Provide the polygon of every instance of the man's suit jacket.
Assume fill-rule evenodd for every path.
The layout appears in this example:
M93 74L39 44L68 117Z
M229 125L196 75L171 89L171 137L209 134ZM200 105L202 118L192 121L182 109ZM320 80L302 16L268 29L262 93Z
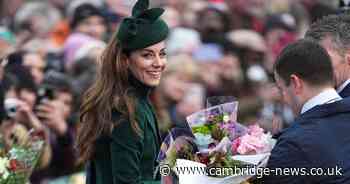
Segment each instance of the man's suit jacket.
M272 151L267 167L274 170L280 170L284 168L288 168L301 171L303 167L305 172L299 172L299 176L291 175L275 175L265 176L263 179L266 184L278 183L279 184L329 184L333 183L341 184L350 183L350 98L346 98L333 103L320 105L313 108L300 115L291 126L283 131L277 136L278 140L276 145ZM315 170L311 168L322 168L324 172L327 172L327 168L335 168L333 175L311 176ZM340 169L341 175L336 175L336 168ZM328 169L330 172L333 169Z
M338 94L343 98L350 97L350 84L349 84Z

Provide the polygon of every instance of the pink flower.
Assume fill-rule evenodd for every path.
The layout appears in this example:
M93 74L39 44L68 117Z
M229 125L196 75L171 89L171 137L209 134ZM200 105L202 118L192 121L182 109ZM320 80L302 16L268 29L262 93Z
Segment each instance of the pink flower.
M251 154L256 154L263 153L270 150L270 145L269 140L271 139L271 135L269 134L264 134L264 130L257 125L252 125L254 126L249 126L247 134L237 139L233 142L232 147L233 153L244 154L242 155Z
M234 153L234 154L238 152L237 150L240 145L241 141L241 140L240 136L239 138L235 139L232 144L231 151L232 149L232 153Z
M264 141L259 137L258 137L251 135L247 134L241 137L241 139L240 144L237 149L237 152L240 154L252 154L261 153L261 151L263 151L265 146Z
M264 131L259 125L255 124L256 125L252 125L248 127L248 133L253 136L259 137L263 135L264 133Z

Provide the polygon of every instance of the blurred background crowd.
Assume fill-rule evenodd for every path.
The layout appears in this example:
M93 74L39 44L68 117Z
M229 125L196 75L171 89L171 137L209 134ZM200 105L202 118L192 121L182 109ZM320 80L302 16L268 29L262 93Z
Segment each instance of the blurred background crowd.
M339 1L333 0L151 0L152 6L163 6L166 10L163 17L171 28L167 44L168 63L160 85L152 94L151 98L158 114L160 130L164 136L170 128L184 126L186 116L206 107L206 97L217 96L230 96L239 101L238 122L245 124L258 123L268 131L275 133L287 126L294 119L291 110L280 102L278 91L274 85L272 68L276 57L285 45L303 36L310 23L325 15L339 13ZM74 140L78 121L77 116L82 96L94 79L99 54L103 51L110 37L115 33L122 18L127 16L136 0L0 0L0 54L1 62L0 75L5 111L0 128L1 134L8 144L21 141L23 132L31 128L39 128L47 130L45 152L40 161L40 165L31 178L32 184L47 183L85 183L81 180L64 177L82 171L84 167L76 164L77 156L74 149Z

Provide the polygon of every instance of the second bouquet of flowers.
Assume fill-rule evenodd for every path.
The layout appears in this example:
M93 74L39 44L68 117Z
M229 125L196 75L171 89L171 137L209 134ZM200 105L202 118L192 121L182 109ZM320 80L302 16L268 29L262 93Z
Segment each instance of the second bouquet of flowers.
M45 142L45 136L43 131L35 131L32 129L31 131L24 133L24 141L20 143L16 143L12 144L9 148L5 149L5 147L3 143L3 139L0 134L0 179L0 184L25 184L29 183L29 178L37 164L39 160L42 153Z
M187 121L189 129L172 129L162 145L160 154L158 158L162 166L166 165L171 171L168 176L162 177L162 182L166 184L182 183L191 184L203 184L207 183L222 184L238 184L247 180L255 175L249 172L249 168L254 169L265 166L275 142L270 133L265 133L264 130L257 125L253 125L246 127L237 122L238 101L220 104L200 111L187 117Z

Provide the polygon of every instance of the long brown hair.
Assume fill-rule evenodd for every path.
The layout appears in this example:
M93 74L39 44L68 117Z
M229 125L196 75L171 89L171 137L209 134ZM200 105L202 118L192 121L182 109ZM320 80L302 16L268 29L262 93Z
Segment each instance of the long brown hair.
M128 66L126 60L128 54L124 52L120 44L117 39L115 34L113 38L109 43L99 59L98 70L95 82L84 95L83 101L80 110L79 125L77 139L77 147L80 157L79 161L82 162L89 160L95 154L95 143L99 136L111 133L115 124L112 120L112 110L114 109L122 114L122 119L127 119L136 133L139 134L140 130L135 118L135 99L131 93L132 89L128 81Z

